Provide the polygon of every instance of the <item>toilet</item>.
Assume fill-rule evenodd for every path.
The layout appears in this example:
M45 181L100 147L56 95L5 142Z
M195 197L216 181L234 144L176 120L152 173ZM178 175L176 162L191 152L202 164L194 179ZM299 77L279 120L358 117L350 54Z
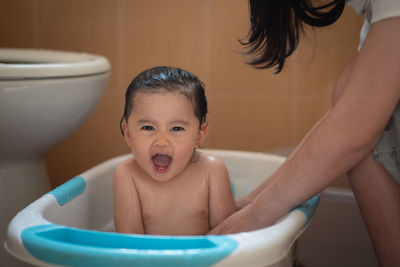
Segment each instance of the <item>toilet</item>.
M110 73L110 64L105 57L91 54L37 49L28 49L0 48L0 214L0 240L2 245L4 240L7 226L12 217L21 209L50 190L50 185L45 167L44 158L46 153L80 127L96 107L105 89ZM0 254L0 266L8 266L9 257L1 245Z

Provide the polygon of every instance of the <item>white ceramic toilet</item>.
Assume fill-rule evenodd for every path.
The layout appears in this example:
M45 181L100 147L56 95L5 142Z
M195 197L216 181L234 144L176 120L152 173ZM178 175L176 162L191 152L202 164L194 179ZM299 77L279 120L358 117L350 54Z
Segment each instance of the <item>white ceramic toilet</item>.
M8 266L9 257L2 246L8 222L18 211L49 190L49 182L44 162L44 157L46 153L78 128L87 118L97 105L106 86L110 70L110 65L107 59L101 56L84 53L76 53L46 50L24 49L10 49L0 48L0 239L1 243L0 252L0 266Z

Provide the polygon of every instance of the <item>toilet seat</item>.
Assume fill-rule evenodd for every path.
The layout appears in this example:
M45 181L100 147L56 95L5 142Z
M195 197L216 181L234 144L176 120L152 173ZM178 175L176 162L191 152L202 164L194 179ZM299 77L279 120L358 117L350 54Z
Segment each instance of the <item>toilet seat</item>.
M105 73L110 71L110 65L107 59L103 56L85 53L81 53L40 49L6 48L0 48L0 80L38 79L51 78L62 78L93 75Z

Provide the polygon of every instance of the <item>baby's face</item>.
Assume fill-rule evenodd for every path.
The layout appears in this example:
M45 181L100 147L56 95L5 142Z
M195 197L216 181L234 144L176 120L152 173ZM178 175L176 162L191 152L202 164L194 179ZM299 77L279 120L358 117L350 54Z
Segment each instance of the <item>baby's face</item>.
M135 95L135 100L132 111L128 119L128 123L123 125L126 141L132 152L138 165L150 176L154 179L161 182L168 181L181 173L190 161L194 148L199 145L204 137L205 132L199 129L199 121L194 113L192 103L182 94L163 91L159 93L146 93L140 92Z

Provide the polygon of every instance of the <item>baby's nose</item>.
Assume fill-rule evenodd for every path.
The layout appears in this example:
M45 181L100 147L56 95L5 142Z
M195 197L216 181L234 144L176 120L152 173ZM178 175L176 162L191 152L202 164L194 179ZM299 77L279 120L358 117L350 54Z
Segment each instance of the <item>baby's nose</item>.
M167 137L166 138L165 134L159 133L161 134L158 134L155 140L154 145L158 147L167 147L169 145L169 141Z

